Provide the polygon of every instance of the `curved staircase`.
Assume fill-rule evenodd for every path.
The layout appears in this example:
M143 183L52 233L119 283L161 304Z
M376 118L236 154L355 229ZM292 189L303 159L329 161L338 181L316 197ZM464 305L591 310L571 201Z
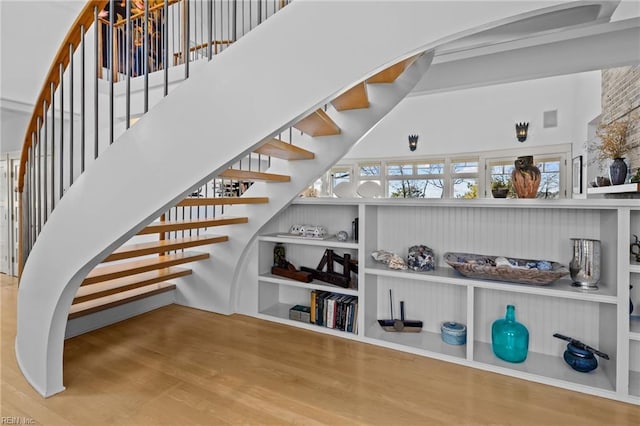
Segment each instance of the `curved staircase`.
M92 314L176 289L176 285L165 280L192 275L192 269L175 268L175 266L207 259L242 259L243 252L239 253L222 243L219 249L212 247L206 252L183 251L184 249L228 242L230 236L205 234L190 236L177 236L180 232L232 225L248 224L248 213L252 218L250 226L244 227L250 237L272 217L272 213L261 212L259 204L266 204L270 201L267 195L274 192L272 186L268 184L261 188L257 187L239 197L210 198L188 197L178 203L176 207L219 205L228 206L225 216L180 220L167 220L165 215L139 231L137 235L158 234L159 238L154 241L124 245L112 252L86 276L76 294L69 312L69 320ZM415 56L395 64L353 87L331 101L336 112L370 108L368 91L377 91L370 85L394 83L405 69L417 60ZM253 152L273 156L271 169L277 169L276 159L284 160L281 167L291 161L316 160L316 154L293 144L272 137ZM292 125L313 140L327 136L339 136L343 131L323 109L319 109ZM229 168L218 174L217 178L266 183L291 183L291 177L287 174L242 170ZM351 145L346 141L341 141L339 149L333 148L329 157L321 164L330 166L342 156ZM280 209L305 188L298 186L283 189L288 195L279 204L270 203L269 210ZM318 176L308 164L301 164L301 170L296 170L296 176L313 179ZM186 304L210 310L225 311L224 306L214 306L190 299ZM103 324L98 318L92 318L87 329L113 322L114 318L108 317ZM236 226L228 231L237 241L240 234ZM425 62L415 68L428 67L431 58L428 54ZM67 328L67 337L77 334L83 329L77 328L72 332ZM234 206L240 205L246 210L235 215ZM418 70L410 77L414 80L421 75ZM250 196L256 192L264 192L265 196ZM238 261L233 274L237 275L237 268L242 262ZM285 166L282 173L292 172ZM213 262L217 274L222 273ZM379 117L372 115L369 119L374 120ZM327 144L322 140L318 140L318 144ZM131 311L127 316L136 314ZM123 319L121 315L115 319Z
M226 314L234 313L242 269L249 245L263 225L341 158L409 93L430 67L435 46L454 33L469 34L468 29L527 8L513 6L501 14L486 7L454 4L440 5L436 14L425 4L378 2L367 4L366 18L359 2L323 2L301 1L292 3L238 41L179 86L118 138L65 192L32 246L21 276L18 305L17 359L26 378L44 397L63 391L62 368L63 343L68 320L76 321L170 293L168 301ZM240 197L198 197L198 188L215 177L254 182ZM267 171L239 170L230 167L250 153L272 157ZM222 206L224 214L213 217L167 217L168 210ZM290 126L301 132L294 145L277 137ZM454 23L462 10L471 15L465 24ZM136 241L132 238L157 235L157 240ZM132 315L121 310L119 319Z

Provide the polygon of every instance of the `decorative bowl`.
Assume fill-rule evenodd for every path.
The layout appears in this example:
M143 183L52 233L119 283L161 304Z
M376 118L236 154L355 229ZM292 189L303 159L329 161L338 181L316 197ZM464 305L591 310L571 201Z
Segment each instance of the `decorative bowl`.
M548 285L568 274L569 270L564 266L556 262L541 260L522 259L509 257L464 253L448 252L444 254L444 261L465 277L502 281L514 283L541 285Z

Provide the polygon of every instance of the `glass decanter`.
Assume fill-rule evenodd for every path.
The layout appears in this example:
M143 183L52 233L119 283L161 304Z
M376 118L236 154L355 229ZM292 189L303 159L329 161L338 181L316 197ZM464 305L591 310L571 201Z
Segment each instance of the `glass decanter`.
M509 362L517 363L522 362L526 359L528 351L529 333L526 327L515 320L515 307L509 304L507 307L505 318L496 320L492 325L492 348L495 355L499 358Z

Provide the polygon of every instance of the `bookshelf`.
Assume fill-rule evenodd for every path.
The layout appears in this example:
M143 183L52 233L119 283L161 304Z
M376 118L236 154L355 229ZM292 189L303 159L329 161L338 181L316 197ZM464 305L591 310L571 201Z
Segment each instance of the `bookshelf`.
M640 264L629 258L628 238L633 234L640 235L640 208L631 200L442 200L298 199L267 225L258 239L258 317L316 331L564 388L640 405L640 316L630 317L628 311L629 295L640 310ZM569 275L549 285L528 285L463 277L441 260L444 252L462 252L556 261L568 266L571 256L571 238L592 238L602 241L601 278L598 291L584 291L572 286ZM330 248L358 259L359 268L352 288L340 288L319 280L303 283L270 274L274 244L285 244L288 260L294 264L315 267L325 249ZM295 304L308 304L311 291L327 291L358 299L357 333L351 333L288 320L288 309ZM490 330L493 321L503 317L507 303L516 305L516 318L526 325L530 333L529 355L523 363L513 364L498 359L492 353ZM436 271L393 270L374 261L370 252L383 248L406 258L408 246L426 244L436 252ZM561 358L567 343L552 337L554 332L574 337L609 354L612 360L599 360L599 367L591 373L580 373L571 369ZM283 236L292 224L305 223L328 225L330 233L349 229L355 216L359 218L359 239L343 242L330 238L322 241L290 239ZM389 289L393 292L396 314L400 300L405 302L406 318L423 321L422 331L417 333L387 332L376 321L390 318ZM457 346L443 343L439 326L445 321L455 321L467 325L467 344ZM634 284L634 290L629 294L629 284Z
M351 205L336 209L319 206L313 209L300 209L295 206L289 207L275 222L268 225L275 232L266 232L258 237L259 254L258 269L259 304L258 313L261 318L331 334L357 336L361 327L361 320L358 315L358 303L360 299L359 285L361 273L350 272L350 287L344 287L315 278L310 282L302 282L272 273L274 246L279 243L284 246L287 260L299 270L303 267L315 269L328 248L340 256L348 255L357 261L359 253L359 243L353 239L352 222L358 215L358 205ZM325 225L328 229L329 235L326 239L296 238L287 234L293 224L304 224ZM313 308L312 323L303 323L289 319L289 309L296 304ZM350 237L345 241L338 241L334 235L343 230L347 231ZM334 263L335 272L339 274L343 273L343 266Z

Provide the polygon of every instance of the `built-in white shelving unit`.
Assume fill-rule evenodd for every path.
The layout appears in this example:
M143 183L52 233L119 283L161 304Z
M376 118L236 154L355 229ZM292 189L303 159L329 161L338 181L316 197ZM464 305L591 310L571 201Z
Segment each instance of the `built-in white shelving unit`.
M632 403L640 404L640 264L629 257L629 244L632 234L640 235L640 206L633 200L407 200L370 199L298 199L268 224L258 239L257 316L269 320L526 379ZM568 266L572 255L571 238L597 238L602 243L601 278L596 291L587 291L574 287L569 276L548 285L530 285L463 277L442 260L445 251L556 261ZM330 248L340 255L347 253L358 260L359 269L348 289L317 280L306 283L271 274L275 243L284 243L288 261L297 266L316 267L325 249ZM289 320L289 309L296 304L308 305L313 290L331 292L358 299L357 332L352 333ZM517 365L496 358L491 349L491 323L504 315L507 304L516 306L516 316L531 332L527 360ZM374 261L370 254L377 249L389 250L405 258L409 247L417 244L427 245L435 251L437 264L435 271L394 270ZM611 360L599 360L599 368L589 373L580 373L570 368L561 358L567 343L552 336L556 332L573 337L610 354ZM359 241L313 240L290 238L285 235L293 224L316 224L326 226L332 235L343 229L352 237L351 226L355 217L359 218ZM387 332L380 327L377 320L390 318L389 290L393 293L395 317L399 317L399 301L405 301L406 318L423 322L422 331L417 333ZM456 321L467 325L467 344L457 346L443 343L439 328L444 321ZM636 316L629 316L629 297L637 304Z
M343 256L346 252L353 259L358 259L360 245L356 240L338 241L334 234L341 230L346 230L352 238L352 222L358 215L358 204L337 206L319 205L311 208L292 205L266 225L265 231L258 239L259 252L258 267L258 291L259 295L257 316L264 319L280 322L325 333L351 338L358 337L359 331L351 332L289 320L289 309L295 305L310 306L310 296L312 291L323 291L360 299L359 281L361 282L361 272L351 274L352 284L349 289L318 280L306 283L270 273L273 262L273 249L276 243L284 244L287 260L299 270L302 266L316 268L326 249L333 249L335 253ZM293 224L324 224L328 229L331 236L322 240L297 238L286 235ZM357 329L361 330L362 318L355 317L358 324ZM337 265L336 272L342 272L341 266Z

